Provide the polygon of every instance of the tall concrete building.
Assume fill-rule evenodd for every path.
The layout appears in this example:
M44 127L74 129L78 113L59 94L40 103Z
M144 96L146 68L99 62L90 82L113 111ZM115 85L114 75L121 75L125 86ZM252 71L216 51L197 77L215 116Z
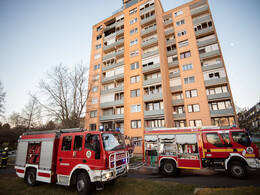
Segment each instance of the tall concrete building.
M157 127L180 127L218 125L230 125L237 124L237 119L230 87L218 39L209 7L208 2L204 0L195 0L166 12L165 13L160 0L123 0L124 6L110 17L93 26L89 81L90 94L87 104L87 110L85 127L91 131L97 131L103 128L119 129L126 135L134 138L137 154L142 152L141 142L145 129Z

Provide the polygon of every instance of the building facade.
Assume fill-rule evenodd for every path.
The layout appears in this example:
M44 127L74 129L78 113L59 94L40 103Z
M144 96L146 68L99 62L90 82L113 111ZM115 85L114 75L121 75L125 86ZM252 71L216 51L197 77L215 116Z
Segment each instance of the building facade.
M87 104L87 110L85 128L91 131L97 131L101 129L119 129L126 135L134 139L136 146L135 152L142 153L141 142L145 129L161 127L180 127L218 125L224 126L238 124L226 70L209 6L206 0L195 0L166 12L165 12L159 0L123 0L124 6L110 17L93 26L89 81L89 90L91 90Z

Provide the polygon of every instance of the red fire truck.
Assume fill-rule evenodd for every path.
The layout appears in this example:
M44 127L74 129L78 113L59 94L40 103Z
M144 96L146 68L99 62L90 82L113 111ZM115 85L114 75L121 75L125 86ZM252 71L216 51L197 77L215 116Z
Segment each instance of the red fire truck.
M167 176L171 176L175 174L177 169L195 169L212 168L216 170L228 171L233 176L237 178L243 178L247 176L247 167L256 168L260 168L259 151L256 145L252 143L248 133L244 129L240 129L236 127L230 127L230 128L210 126L211 127L193 128L168 128L148 130L145 131L144 140L144 162L148 164L151 167L159 167L160 172Z
M99 189L103 189L103 184L107 182L113 182L120 176L128 172L128 152L125 147L124 139L122 134L118 132L107 131L99 132L89 132L78 129L67 129L69 130L45 131L43 132L25 133L19 138L18 143L17 155L15 169L18 176L25 179L25 180L29 186L35 186L37 182L55 183L67 186L76 185L79 194L87 194L91 192L91 187L94 183Z

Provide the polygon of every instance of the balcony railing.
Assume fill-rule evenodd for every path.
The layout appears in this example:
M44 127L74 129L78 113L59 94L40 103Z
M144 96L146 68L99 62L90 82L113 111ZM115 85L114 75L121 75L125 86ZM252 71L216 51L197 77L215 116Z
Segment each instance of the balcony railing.
M104 52L105 52L113 48L120 46L124 44L124 39L117 41L109 45L103 47Z
M140 10L140 15L144 14L145 13L155 9L155 6L153 5L151 6L150 6L142 10Z
M176 120L182 119L186 119L186 114L184 113L180 114L173 114L173 119Z
M178 54L177 53L177 49L174 50L168 51L167 52L167 56L170 56Z
M168 67L170 68L174 67L178 67L179 65L179 61L178 60L168 63Z
M182 85L177 85L179 86L175 86L171 87L171 92L177 92L182 90Z
M158 64L154 64L152 65L146 66L142 68L143 72L143 73L147 73L153 71L161 69L160 68L160 63L156 63Z
M202 7L197 9L191 10L191 14L192 16L200 14L200 13L204 13L204 12L208 11L208 7L209 6L205 5Z
M148 111L144 111L144 116L146 117L153 116L164 115L164 110L162 109L158 110L154 110Z
M206 34L213 32L214 32L214 27L212 26L210 27L208 27L204 29L200 30L199 30L195 32L196 36Z
M124 105L124 99L120 100L117 100L103 103L100 104L101 109L102 108L111 107L115 106Z
M172 100L172 105L175 105L184 104L184 100L182 99L175 99L177 100Z
M161 100L163 97L162 93L153 93L155 94L144 95L143 97L143 101L150 101L157 100Z
M120 51L110 54L109 54L104 57L103 56L103 61L106 60L116 57L123 56L124 54L124 50L120 50Z
M205 71L216 69L221 68L223 67L223 63L221 61L221 63L210 65L204 66L203 65L202 70Z
M161 81L161 77L158 78L146 80L143 81L143 86L154 84L162 82Z
M216 110L211 110L210 113L211 116L221 116L234 115L235 113L234 114L234 109L232 108L228 109Z
M142 58L146 58L154 55L159 54L159 50L155 50L155 51L150 52L143 54L142 53Z
M151 16L145 19L141 20L141 22L140 22L142 27L149 23L152 23L156 18L156 16L154 15L152 16Z
M219 84L223 84L227 83L227 78L226 77L222 77L222 78L211 79L209 80L205 80L205 84L206 86L210 86Z
M203 59L210 58L214 56L220 55L220 50L216 50L214 51L203 53L200 54L200 58Z
M173 24L173 19L171 17L170 19L164 22L164 26L168 25L169 24Z
M165 36L169 35L174 33L174 28L172 28L170 29L165 31Z
M120 86L115 88L103 90L101 91L101 95L112 93L114 93L119 91L123 91L124 90L124 86Z
M209 15L196 19L193 20L193 24L201 23L210 19L211 19L210 15Z
M150 46L158 44L158 38L157 37L152 39L151 39L147 41L143 42L142 43L141 45L143 49L148 48Z
M120 62L104 67L102 67L102 71L106 71L107 70L112 69L119 66L124 65L124 61Z
M124 114L120 114L116 115L110 115L100 116L100 119L99 117L100 121L114 120L123 119L124 119Z
M169 75L170 80L171 78L175 78L180 77L180 72L176 72L178 73L173 73Z
M176 40L175 39L171 39L171 40L166 41L166 45L171 44L176 42Z
M152 34L157 31L157 26L154 26L149 28L145 30L142 30L141 32L141 36Z
M109 77L103 78L101 82L103 83L101 84L110 82L112 81L117 80L124 78L124 73L116 75Z
M230 98L231 96L229 92L225 92L227 93L222 93L210 95L207 96L208 100L221 99L226 98Z
M212 38L204 41L197 42L198 47L201 47L212 44L217 43L217 39L216 38Z

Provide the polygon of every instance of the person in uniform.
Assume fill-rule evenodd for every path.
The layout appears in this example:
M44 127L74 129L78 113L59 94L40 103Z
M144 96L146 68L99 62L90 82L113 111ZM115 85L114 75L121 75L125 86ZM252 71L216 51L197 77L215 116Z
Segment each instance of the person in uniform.
M2 162L1 163L0 168L6 168L7 164L7 161L9 157L8 158L9 152L8 154L8 149L7 146L1 154L2 158Z

